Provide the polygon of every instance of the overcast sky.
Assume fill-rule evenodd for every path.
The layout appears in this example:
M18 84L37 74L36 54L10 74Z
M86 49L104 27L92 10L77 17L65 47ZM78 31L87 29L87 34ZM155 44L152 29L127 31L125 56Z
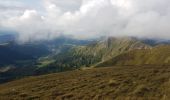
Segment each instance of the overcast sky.
M13 30L19 33L19 39L22 41L27 41L31 39L35 40L44 39L49 39L54 38L61 35L71 35L76 38L92 38L98 36L135 36L140 37L159 38L170 39L170 0L0 0L0 29L6 29Z

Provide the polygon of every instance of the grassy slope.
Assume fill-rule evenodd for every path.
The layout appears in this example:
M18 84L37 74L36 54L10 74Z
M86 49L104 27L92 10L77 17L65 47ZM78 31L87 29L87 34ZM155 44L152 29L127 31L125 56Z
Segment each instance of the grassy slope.
M147 45L134 38L129 37L119 38L118 38L111 37L107 39L103 41L102 41L92 44L91 44L87 46L78 47L74 50L73 54L76 55L93 55L94 57L97 56L101 56L102 60L104 60L108 59L112 57L114 57L124 52L135 49L140 49L138 48L142 49L149 48L151 47Z
M142 50L144 49L137 50L133 50L129 52L125 53L122 54L116 57L102 63L96 66L103 66L120 65L170 65L170 46L168 45L162 45L160 46L155 47L152 49L148 49Z
M47 75L43 76L33 77L23 79L0 85L0 100L4 100L15 99L17 100L22 99L33 100L31 99L38 100L50 100L48 99L55 100L65 99L72 100L88 100L92 99L97 100L101 100L105 99L110 100L138 100L136 99L145 100L168 100L170 97L169 91L170 93L170 66L125 66L119 67L113 66L115 67L96 68L88 70L79 70L54 74Z
M99 41L95 43L85 46L79 46L74 48L68 52L63 54L58 55L56 56L56 60L54 64L52 65L57 66L69 67L72 68L70 69L84 66L88 67L95 64L106 60L116 56L124 52L126 52L135 49L144 49L149 48L151 47L145 44L144 44L138 40L137 40L133 38L126 38L128 37L122 38L113 38L111 37L107 39L102 41Z
M70 70L78 69L78 68L94 66L99 63L109 59L118 55L124 52L127 52L134 49L142 49L151 48L151 47L145 44L134 38L129 37L119 38L109 37L109 38L98 41L85 46L80 46L74 47L70 50L68 50L68 52L61 53L48 59L45 60L48 60L44 62L47 62L53 60L53 61L54 62L43 65L42 66L44 67L39 67L37 70L38 75L39 74L55 72L60 72ZM43 64L42 62L41 64Z

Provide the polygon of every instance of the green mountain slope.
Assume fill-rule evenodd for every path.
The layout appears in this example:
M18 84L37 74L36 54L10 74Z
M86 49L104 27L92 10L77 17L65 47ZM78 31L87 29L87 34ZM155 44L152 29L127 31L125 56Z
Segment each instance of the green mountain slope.
M125 53L122 54L118 56L104 62L96 66L104 66L121 65L134 65L132 66L137 65L170 65L170 45L160 45L162 46L157 46L151 49L145 49L133 50L129 52Z
M39 68L39 71L43 72L44 71L50 69L55 69L58 71L68 70L72 69L76 69L84 66L85 67L93 66L101 62L105 61L122 53L130 51L136 49L146 49L151 48L150 46L141 42L135 38L126 37L122 38L117 38L111 37L100 41L98 41L86 46L78 46L73 48L69 51L65 53L60 53L62 54L57 55L52 58L51 59L55 59L55 62L52 63L43 68ZM50 59L46 59L49 60L51 60Z
M100 41L98 42L87 46L79 47L76 48L73 53L75 55L92 55L94 58L100 56L102 61L103 61L116 56L124 52L129 51L135 49L144 49L149 48L151 47L147 45L134 38L127 37L123 38L116 38L110 37L103 41Z

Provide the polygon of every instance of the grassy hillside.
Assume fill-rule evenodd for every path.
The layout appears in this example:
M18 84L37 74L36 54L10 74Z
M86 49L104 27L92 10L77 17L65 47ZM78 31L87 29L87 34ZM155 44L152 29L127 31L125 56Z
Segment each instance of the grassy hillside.
M24 99L25 100L50 100L48 99L55 100L92 100L90 99L97 100L153 100L169 100L170 96L170 79L169 81L170 73L170 66L126 66L118 67L114 66L107 68L97 68L86 70L79 70L54 74L47 75L43 76L33 77L23 79L0 85L0 100L9 100L13 99L18 100Z
M91 55L95 57L97 56L101 56L101 60L105 60L116 56L124 52L129 51L135 49L143 49L150 48L150 46L147 46L149 45L143 43L135 38L128 37L120 38L118 38L110 37L102 41L99 41L93 44L91 44L87 46L78 47L74 50L73 54L76 55Z
M54 69L52 70L56 69L58 71L70 70L75 69L82 67L89 67L94 65L98 63L109 59L118 55L122 53L127 52L131 50L138 49L145 49L152 48L146 44L145 44L134 38L125 37L123 38L117 38L111 37L109 38L95 42L85 46L78 46L73 48L67 52L61 53L58 55L57 55L50 59L46 59L48 60L55 59L55 60L53 63L49 64L45 67L38 69L42 72L45 70Z
M170 45L159 45L161 46L157 46L151 49L145 49L133 50L129 52L121 54L122 55L118 55L118 56L113 58L98 65L96 66L103 66L120 65L170 65Z

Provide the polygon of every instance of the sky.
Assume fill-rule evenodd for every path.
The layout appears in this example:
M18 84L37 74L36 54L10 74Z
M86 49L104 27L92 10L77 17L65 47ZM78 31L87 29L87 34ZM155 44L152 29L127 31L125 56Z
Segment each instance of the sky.
M0 0L0 30L3 29L16 31L19 35L19 40L25 42L25 41L34 40L52 39L62 35L70 36L76 38L81 39L85 39L103 36L128 36L154 38L170 39L170 0Z

